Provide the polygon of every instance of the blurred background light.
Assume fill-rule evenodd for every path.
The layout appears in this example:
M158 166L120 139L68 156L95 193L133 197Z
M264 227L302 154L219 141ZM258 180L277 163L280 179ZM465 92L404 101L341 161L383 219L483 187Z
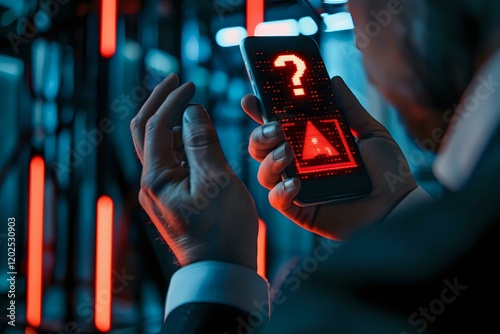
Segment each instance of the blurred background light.
M193 66L197 66L199 62L200 48L200 25L198 21L193 18L187 18L184 23L182 29L181 43L182 45L182 63L188 67ZM191 15L187 15L188 17Z
M125 43L123 50L123 55L128 59L133 61L134 60L138 60L142 55L142 48L140 44L136 42L128 40Z
M29 324L36 327L40 325L42 312L42 276L43 254L44 222L44 204L45 182L45 163L42 157L36 156L31 160L30 167L29 185L28 238L28 253L27 296L27 305L26 316Z
M0 25L5 26L9 25L19 18L25 15L27 7L24 1L18 0L0 0L0 5L8 10L3 12L0 16Z
M238 26L232 27L224 28L218 31L215 36L215 39L218 45L224 47L238 46L243 39L247 36L247 30L243 27Z
M200 49L199 36L191 35L187 40L185 44L185 54L187 59L193 61L198 61L199 59Z
M111 198L107 196L102 196L97 200L96 225L96 257L95 288L95 322L96 328L103 332L108 331L111 327L112 284L112 260L113 238L113 202Z
M33 18L33 21L36 27L39 32L44 32L48 31L51 25L51 18L48 13L44 10L40 10L35 13L35 14Z
M315 21L310 16L306 16L299 19L298 21L300 32L303 36L304 35L308 36L316 34L318 31L318 27Z
M263 0L246 0L246 10L247 30L249 36L254 36L255 31L256 27L259 23L264 21L265 1Z
M101 0L101 6L100 45L100 51L102 56L106 58L112 57L116 50L116 41L117 19L117 0Z
M226 91L228 84L228 76L225 72L221 71L214 71L211 76L210 81L211 82L210 87L213 93L217 94L221 94L225 91Z
M241 78L242 77L233 77L230 82L229 85L230 89L228 90L228 94L227 96L228 100L238 104L242 96L245 95L246 91L246 86L247 82L245 77Z
M0 26L7 26L14 22L17 18L16 12L12 10L8 10L6 11L0 15Z
M262 22L257 25L255 29L255 36L295 36L299 35L299 25L297 21L293 19L289 19L285 20L281 20L265 22Z
M198 44L199 42L198 58L199 62L204 62L209 61L212 55L212 43L210 39L203 35L200 35L199 37Z
M148 71L154 72L164 77L171 73L175 73L179 71L179 63L177 58L161 50L157 49L151 49L146 53L145 60L145 64Z
M24 68L24 64L18 59L9 56L3 55L0 54L0 75L5 76L5 75L12 76L16 77L22 74Z
M354 25L351 14L347 12L342 12L329 15L323 15L323 19L326 26L326 31L328 32L348 30L354 29Z

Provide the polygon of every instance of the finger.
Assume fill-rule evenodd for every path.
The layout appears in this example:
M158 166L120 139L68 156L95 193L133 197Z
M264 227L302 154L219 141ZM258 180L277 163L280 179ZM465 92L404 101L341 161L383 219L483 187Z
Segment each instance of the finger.
M201 105L195 105L186 109L183 119L183 139L185 152L189 165L191 180L192 191L197 192L196 186L203 185L203 182L196 182L202 180L206 180L207 176L216 175L219 173L227 171L228 165L219 142L218 136L206 110Z
M182 176L186 176L186 170L181 167L181 162L174 148L175 143L173 130L176 120L180 116L187 106L195 91L194 83L187 83L178 88L170 94L155 114L151 116L146 125L144 145L144 163L142 183L145 188L156 194L157 188L162 188L168 184L172 179L177 177L179 181Z
M160 107L155 115L158 119L158 121L162 126L164 128L173 129L176 125L177 121L189 104L189 102L195 94L196 86L191 82L187 82L178 88L170 94Z
M269 201L272 206L283 214L288 218L295 221L298 216L299 216L301 208L294 204L294 199L299 193L301 185L299 178L290 178L277 184L269 193Z
M273 151L263 160L258 172L257 176L259 183L267 189L271 189L275 187L277 183L281 182L281 177L283 170L294 160L294 155L290 144L286 143L280 145L277 149Z
M285 138L281 124L276 121L274 121L267 124L255 128L250 137L249 146L249 154L256 160L260 162L274 149L285 141Z
M350 89L347 86L341 77L335 76L331 81L334 94L340 110L345 116L350 127L356 134L359 139L363 139L367 137L379 134L388 134L386 128L373 118L361 105Z
M170 93L179 86L179 79L176 74L171 74L154 89L151 95L140 110L136 116L132 119L130 127L135 148L139 158L143 162L144 151L143 146L144 148L145 127L148 120L160 107Z
M176 166L178 158L173 160L175 144L174 128L177 120L187 106L195 91L195 87L193 83L186 83L171 93L163 103L155 114L151 116L147 123L146 128L144 154L145 166L160 165L164 168Z
M243 97L241 101L241 105L246 114L252 118L255 121L260 124L263 124L263 121L261 113L259 110L259 106L258 101L255 95L249 94Z

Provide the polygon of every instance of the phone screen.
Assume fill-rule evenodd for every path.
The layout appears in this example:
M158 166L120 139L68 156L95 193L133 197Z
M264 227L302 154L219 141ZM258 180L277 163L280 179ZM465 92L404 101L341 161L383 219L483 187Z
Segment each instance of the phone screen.
M295 154L294 168L297 175L304 179L310 179L352 173L360 167L361 163L354 138L341 113L337 108L326 68L317 47L310 50L298 49L283 50L278 52L268 51L250 51L248 57L255 82L259 85L259 96L268 114L269 121L277 120L283 125L284 133Z

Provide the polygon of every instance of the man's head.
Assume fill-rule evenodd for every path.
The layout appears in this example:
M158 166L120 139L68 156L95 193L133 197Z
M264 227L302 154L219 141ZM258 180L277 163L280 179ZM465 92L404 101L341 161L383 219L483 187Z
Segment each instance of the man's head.
M446 130L449 119L449 113L445 116L445 112L458 104L465 89L478 69L496 49L500 47L500 2L496 0L349 0L349 7L354 19L357 44L362 53L368 76L384 97L397 108L410 133L419 140L434 140L437 148L440 143L432 134L437 129Z

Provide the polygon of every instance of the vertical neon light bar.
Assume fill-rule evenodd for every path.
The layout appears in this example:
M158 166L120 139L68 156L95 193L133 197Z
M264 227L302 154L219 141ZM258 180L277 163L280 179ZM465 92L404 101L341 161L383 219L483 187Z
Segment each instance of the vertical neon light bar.
M27 285L27 322L34 327L38 327L41 323L42 303L42 272L43 250L44 212L44 200L45 162L41 157L37 156L32 158L30 165L29 178L29 192L28 215L28 252Z
M246 0L247 23L247 32L248 36L254 36L255 29L258 24L264 21L264 0Z
M116 50L116 46L117 14L117 0L101 0L100 30L100 52L103 57L108 58L112 57Z
M101 196L97 202L96 252L95 292L95 325L97 329L103 332L109 331L111 327L112 286L112 258L113 236L113 202L111 198L107 196Z
M247 32L248 36L254 36L255 29L258 24L264 21L264 0L247 0L246 4L247 22ZM265 277L266 273L266 226L264 222L259 219L259 224L257 246L257 271L260 276Z
M259 218L258 236L257 241L257 272L261 277L266 278L266 246L267 232L265 223Z

